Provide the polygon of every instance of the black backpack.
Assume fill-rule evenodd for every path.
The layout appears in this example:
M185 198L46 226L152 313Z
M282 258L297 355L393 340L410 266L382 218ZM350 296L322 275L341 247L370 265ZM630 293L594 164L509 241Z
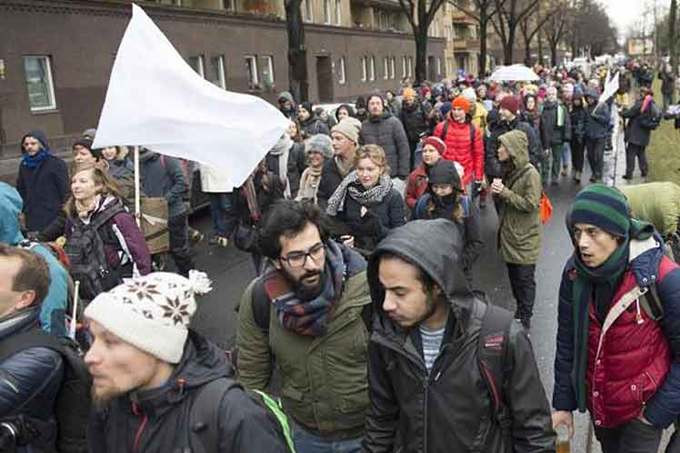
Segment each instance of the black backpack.
M650 130L654 130L658 128L661 122L662 116L662 111L655 102L656 101L651 100L644 111L640 115L640 125L643 129Z
M58 453L88 453L86 431L90 413L91 403L90 389L92 381L86 365L76 344L68 337L56 337L41 330L35 329L7 339L0 343L0 362L17 353L30 348L39 347L47 348L57 352L61 355L64 365L64 375L56 398L54 410L58 428L57 449ZM31 444L30 427L24 435L18 437L28 444ZM12 422L11 418L2 420Z
M97 295L114 287L121 282L115 269L111 269L107 261L104 249L104 243L115 243L116 239L109 227L107 232L105 226L115 215L126 211L119 202L95 216L90 223L86 224L79 219L77 219L71 223L72 233L64 247L71 264L71 275L74 281L80 282L79 294L83 300L90 301Z

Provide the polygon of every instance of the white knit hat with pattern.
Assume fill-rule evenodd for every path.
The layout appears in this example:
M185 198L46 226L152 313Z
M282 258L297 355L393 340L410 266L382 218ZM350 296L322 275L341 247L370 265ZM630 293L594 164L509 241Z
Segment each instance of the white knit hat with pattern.
M136 278L128 279L122 284L107 292L99 294L87 307L84 312L85 317L96 322L121 339L165 362L178 364L182 356L190 322L196 308L195 296L207 293L211 290L211 283L206 274L202 272L191 270L188 278L173 273L159 272Z

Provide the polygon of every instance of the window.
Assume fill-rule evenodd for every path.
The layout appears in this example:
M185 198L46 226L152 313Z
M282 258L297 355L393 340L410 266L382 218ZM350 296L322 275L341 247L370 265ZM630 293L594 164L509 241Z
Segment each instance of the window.
M440 56L437 60L437 74L442 74L442 60Z
M413 59L412 57L408 57L408 76L411 77L412 77L413 73Z
M303 0L304 4L303 6L304 8L304 21L307 22L312 22L313 20L312 1L314 0Z
M368 73L367 66L367 57L362 57L361 60L362 71L362 75L361 80L365 82L367 79L367 71Z
M225 73L224 62L224 56L220 55L221 56L214 56L210 58L210 66L208 76L207 78L210 82L223 89L226 89Z
M234 6L234 0L222 0L223 6L223 7L226 11L233 12L235 11Z
M370 81L374 81L375 79L375 57L371 57L370 59L369 74L369 79Z
M404 55L402 58L402 77L406 77L408 75L407 72L408 71L407 64L408 64L406 55L405 57Z
M247 55L245 57L247 72L248 81L248 85L250 89L259 89L259 78L258 73L257 56Z
M331 0L324 0L323 6L324 18L324 24L329 25L331 24Z
M346 82L346 62L345 57L341 57L339 64L340 68L339 80L339 84L345 84Z
M263 74L262 72L263 83L265 88L270 88L274 87L275 81L274 63L273 56L267 56L269 55L261 57L262 68Z
M389 79L389 57L384 57L383 62L383 77L385 80Z
M342 5L341 0L335 0L335 24L339 26L342 24Z
M390 79L395 79L396 75L396 59L394 56L390 58Z
M51 67L50 57L46 56L31 56L24 58L24 66L29 98L29 102L31 111L39 111L52 110L57 109Z
M187 58L187 62L192 68L197 73L202 77L204 77L204 72L203 55L200 55L196 56L191 56Z

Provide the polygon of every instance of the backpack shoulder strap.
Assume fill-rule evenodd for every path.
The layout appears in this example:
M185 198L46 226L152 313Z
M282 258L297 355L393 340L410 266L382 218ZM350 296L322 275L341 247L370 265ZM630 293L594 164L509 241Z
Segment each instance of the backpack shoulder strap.
M120 202L116 202L116 205L111 207L107 209L96 217L91 223L92 227L97 231L101 227L107 222L118 214L126 211L123 207Z
M269 328L271 312L271 301L266 291L263 278L259 278L257 282L253 285L251 298L253 318L257 326L265 332L268 332Z
M231 389L235 387L243 388L238 384L229 378L223 377L214 380L204 385L198 390L190 409L190 435L192 439L191 443L193 448L199 452L202 446L202 453L210 453L218 451L219 439L219 427L217 424L219 407L224 394ZM196 437L198 441L193 441Z
M506 369L509 363L507 359L510 327L514 321L511 312L487 303L478 342L478 358L480 371L487 385L495 417L501 429L505 433L509 431L512 422L510 413L505 401L506 378L510 372Z
M475 134L476 136L476 129L473 123L470 120L469 125L470 139L471 147L474 148Z
M443 141L446 142L446 138L448 131L449 126L449 122L448 119L445 118L444 120L444 124L439 138Z
M24 350L34 347L43 347L51 349L63 355L63 350L61 345L56 337L41 330L36 328L13 337L10 337L0 342L0 362L15 354Z
M647 288L649 289L645 292L644 297L640 299L640 303L643 309L650 318L655 321L660 321L664 316L664 310L658 294L658 289L657 287L658 283L654 283Z
M296 451L291 431L291 427L280 399L271 396L261 391L256 390L252 392L261 398L262 403L272 415L276 418L276 422L279 424L289 452L295 453Z

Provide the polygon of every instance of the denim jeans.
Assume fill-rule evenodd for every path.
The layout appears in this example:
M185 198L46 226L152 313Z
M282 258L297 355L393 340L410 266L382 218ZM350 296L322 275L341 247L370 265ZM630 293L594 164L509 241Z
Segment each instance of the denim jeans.
M214 235L227 238L233 234L236 224L236 218L233 205L233 193L229 192L230 193L209 193L211 217Z
M294 427L292 433L295 446L297 453L362 453L362 442L363 438L352 439L337 441L327 440L307 432L298 427Z
M663 430L644 423L637 419L612 428L595 428L596 437L601 445L603 453L642 453L657 452L659 447Z

